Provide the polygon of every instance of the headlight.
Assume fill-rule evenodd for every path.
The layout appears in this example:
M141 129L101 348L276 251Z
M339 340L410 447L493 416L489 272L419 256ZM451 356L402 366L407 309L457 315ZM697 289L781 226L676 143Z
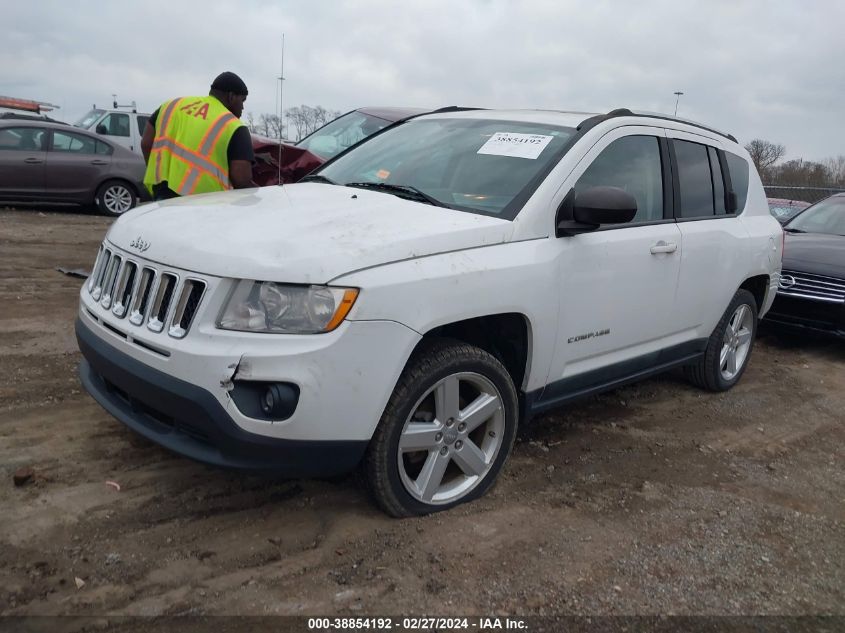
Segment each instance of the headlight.
M332 331L344 320L358 296L358 289L311 285L307 286L245 280L240 280L230 296L217 322L217 327L230 330L298 334L312 334Z

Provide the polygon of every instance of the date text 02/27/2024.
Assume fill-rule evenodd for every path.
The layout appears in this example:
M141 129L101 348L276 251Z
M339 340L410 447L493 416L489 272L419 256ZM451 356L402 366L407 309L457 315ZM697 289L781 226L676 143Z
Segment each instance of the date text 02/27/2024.
M371 630L378 631L401 631L436 630L441 631L456 630L486 631L509 630L528 630L525 621L519 618L499 617L486 617L470 618L452 617L448 618L436 617L405 617L400 620L389 617L348 617L344 618L309 618L307 624L309 631Z

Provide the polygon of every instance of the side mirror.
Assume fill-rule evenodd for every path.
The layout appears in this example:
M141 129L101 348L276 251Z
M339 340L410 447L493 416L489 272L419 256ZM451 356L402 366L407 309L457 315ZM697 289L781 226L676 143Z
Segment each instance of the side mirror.
M103 135L107 135L108 133L108 129L102 124L98 124L95 129L96 133Z
M556 236L573 235L594 230L603 224L629 223L637 213L637 201L632 195L617 187L596 186L577 193L571 189L558 209L556 221Z

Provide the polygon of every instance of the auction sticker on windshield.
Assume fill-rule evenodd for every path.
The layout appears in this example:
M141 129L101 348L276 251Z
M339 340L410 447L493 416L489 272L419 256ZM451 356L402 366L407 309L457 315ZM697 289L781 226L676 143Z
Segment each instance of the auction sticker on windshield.
M543 135L503 132L497 132L476 152L480 154L495 155L536 159L553 138L553 136Z

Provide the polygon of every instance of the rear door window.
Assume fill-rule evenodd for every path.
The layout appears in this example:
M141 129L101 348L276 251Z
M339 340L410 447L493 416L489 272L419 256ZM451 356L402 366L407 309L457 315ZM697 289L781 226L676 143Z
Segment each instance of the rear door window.
M53 136L52 151L56 151L83 154L93 154L97 153L97 141L90 137L73 133L54 131Z
M724 182L720 163L716 149L708 146L707 150L709 159L714 192L715 211L716 215L726 215L725 192Z
M713 184L707 145L674 139L673 142L677 165L680 194L680 209L676 211L678 217L687 218L711 217L715 214Z

